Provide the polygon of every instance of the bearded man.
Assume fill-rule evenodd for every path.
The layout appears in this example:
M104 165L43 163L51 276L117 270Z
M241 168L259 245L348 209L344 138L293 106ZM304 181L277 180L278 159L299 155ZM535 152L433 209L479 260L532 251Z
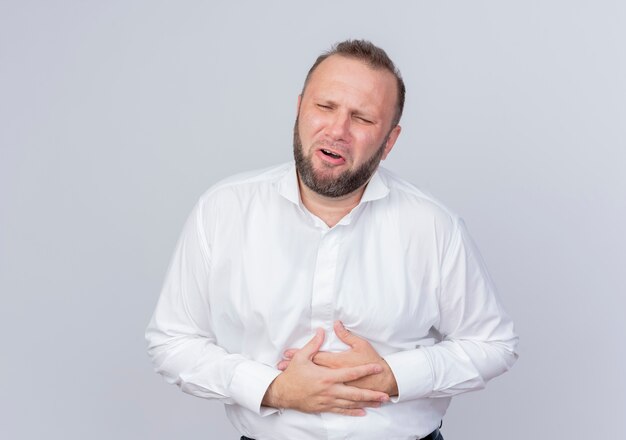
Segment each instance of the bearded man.
M515 363L517 339L511 321L502 309L482 261L461 219L428 195L378 165L390 153L401 131L399 124L406 90L399 72L383 50L366 41L343 41L318 58L307 75L298 103L293 145L295 162L227 179L208 190L200 199L184 227L157 306L146 333L150 353L157 371L191 395L223 401L229 418L245 439L444 439L438 429L453 395L483 387L487 381L509 369Z

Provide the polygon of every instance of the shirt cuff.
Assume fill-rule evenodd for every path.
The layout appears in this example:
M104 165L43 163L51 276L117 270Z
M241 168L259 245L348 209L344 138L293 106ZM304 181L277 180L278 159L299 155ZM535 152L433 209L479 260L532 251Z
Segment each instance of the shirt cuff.
M257 362L247 360L241 363L236 367L230 384L230 393L233 400L239 405L259 415L264 416L280 411L278 409L267 407L261 407L262 400L269 386L272 382L282 371Z
M433 390L434 383L431 363L425 350L417 349L412 350L403 351L384 356L385 361L387 362L395 377L398 388L398 396L392 397L391 402L395 403L424 397L430 394Z

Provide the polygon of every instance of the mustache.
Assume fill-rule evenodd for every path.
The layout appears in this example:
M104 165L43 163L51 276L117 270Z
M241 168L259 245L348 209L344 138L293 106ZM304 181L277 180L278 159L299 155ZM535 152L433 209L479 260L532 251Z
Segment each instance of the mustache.
M343 156L349 154L349 149L343 143L339 142L335 142L324 140L318 140L313 143L313 147L316 149L324 148L325 149L331 149L336 152Z

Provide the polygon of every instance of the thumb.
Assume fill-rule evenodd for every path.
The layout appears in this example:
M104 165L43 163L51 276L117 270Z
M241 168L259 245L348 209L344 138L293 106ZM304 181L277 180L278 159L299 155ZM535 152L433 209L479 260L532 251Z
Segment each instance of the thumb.
M348 330L345 327L341 321L335 321L334 326L334 330L339 339L346 344L352 348L359 340L359 338L353 334Z
M312 359L322 346L324 339L324 332L322 328L318 328L313 338L300 350L299 350L295 356L302 356L312 360Z

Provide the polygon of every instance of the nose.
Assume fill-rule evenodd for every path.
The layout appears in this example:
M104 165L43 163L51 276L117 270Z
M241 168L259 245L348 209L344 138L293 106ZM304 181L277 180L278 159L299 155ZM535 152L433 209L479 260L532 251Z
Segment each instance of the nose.
M345 112L338 111L333 113L331 120L329 122L327 130L327 134L331 137L333 141L338 141L349 142L350 138L350 123L351 119L349 114Z

